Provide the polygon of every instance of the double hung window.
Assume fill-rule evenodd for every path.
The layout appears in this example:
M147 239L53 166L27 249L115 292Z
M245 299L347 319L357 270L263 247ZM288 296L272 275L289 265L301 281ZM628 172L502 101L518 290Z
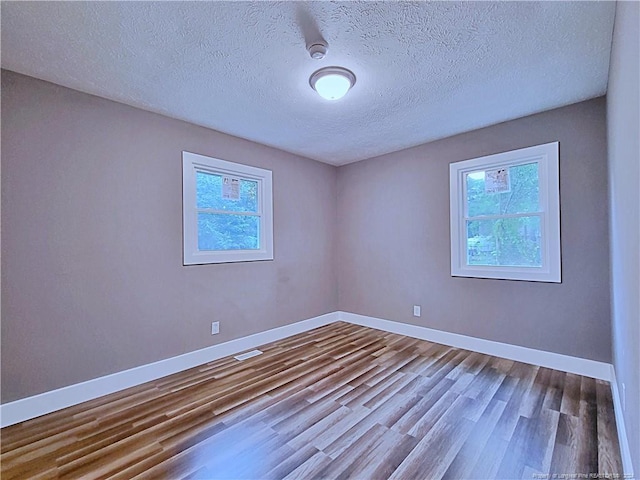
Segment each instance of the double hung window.
M265 260L273 260L272 191L272 175L271 171L187 152L183 152L183 261L184 265Z
M559 167L558 142L546 144L454 163L450 164L451 264L452 276L555 282L561 282L560 236Z

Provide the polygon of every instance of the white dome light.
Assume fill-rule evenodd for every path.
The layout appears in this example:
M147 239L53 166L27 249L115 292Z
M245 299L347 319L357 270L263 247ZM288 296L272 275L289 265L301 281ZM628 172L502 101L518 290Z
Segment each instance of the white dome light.
M354 74L350 71L341 67L325 67L313 73L310 78L310 85L322 97L328 100L336 100L343 97L355 83L356 79Z

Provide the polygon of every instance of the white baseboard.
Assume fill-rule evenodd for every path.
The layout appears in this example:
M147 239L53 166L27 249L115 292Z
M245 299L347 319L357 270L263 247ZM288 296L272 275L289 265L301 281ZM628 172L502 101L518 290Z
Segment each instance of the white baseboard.
M526 363L604 380L611 381L611 364L513 345L443 331L424 327L346 312L338 311L338 318L343 321L438 343L450 346Z
M203 364L226 356L233 355L278 340L334 322L338 319L337 311L251 335L181 355L83 382L4 404L0 405L0 427L8 426L109 394Z
M621 453L624 474L626 479L631 479L636 478L634 475L630 449L623 415L622 402L613 365L611 365L611 385L615 416L618 434Z

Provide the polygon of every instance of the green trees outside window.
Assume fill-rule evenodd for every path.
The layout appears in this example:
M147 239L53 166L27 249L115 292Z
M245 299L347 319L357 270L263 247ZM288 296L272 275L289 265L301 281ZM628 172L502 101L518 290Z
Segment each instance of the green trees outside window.
M509 190L501 193L486 192L486 171L473 172L466 175L466 207L467 261L469 265L510 266L531 266L538 267L542 265L541 246L541 220L538 167L538 162L512 166L508 168Z
M258 208L258 182L244 179L240 179L239 199L233 199L223 198L223 175L214 174L200 171L196 173L196 197L198 212L198 250L256 250L260 248L260 238Z

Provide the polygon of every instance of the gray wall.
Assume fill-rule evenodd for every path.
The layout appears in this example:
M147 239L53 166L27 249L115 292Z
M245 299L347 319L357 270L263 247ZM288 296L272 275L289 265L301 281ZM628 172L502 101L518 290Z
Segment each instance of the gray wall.
M338 169L230 136L12 73L2 72L2 402L9 401L194 350L203 347L339 309L505 342L611 362L605 101L598 99L475 131ZM561 141L563 284L451 278L449 271L448 164L454 161L557 140ZM182 149L274 170L275 262L182 267L181 260L181 154ZM212 320L221 320L221 335L212 337L209 333ZM412 317L412 304L424 307L421 319Z
M640 4L636 2L617 2L607 99L607 112L610 180L611 256L613 358L619 389L622 395L626 385L626 408L624 418L636 476L640 475L640 257L639 253L640 237L640 196L639 192L640 176L640 97L639 92L640 78Z
M605 108L604 97L594 100L489 127L340 168L338 174L338 256L339 308L345 311L409 323L497 341L607 362L611 361ZM450 277L449 163L557 140L560 141L561 199L562 284L558 284ZM412 317L413 304L422 305L422 318Z
M2 72L2 403L169 357L336 310L337 291L333 257L336 207L336 168L230 136L12 73ZM182 149L273 170L275 221L275 261L182 267L181 154ZM221 335L210 336L210 322L221 320Z

